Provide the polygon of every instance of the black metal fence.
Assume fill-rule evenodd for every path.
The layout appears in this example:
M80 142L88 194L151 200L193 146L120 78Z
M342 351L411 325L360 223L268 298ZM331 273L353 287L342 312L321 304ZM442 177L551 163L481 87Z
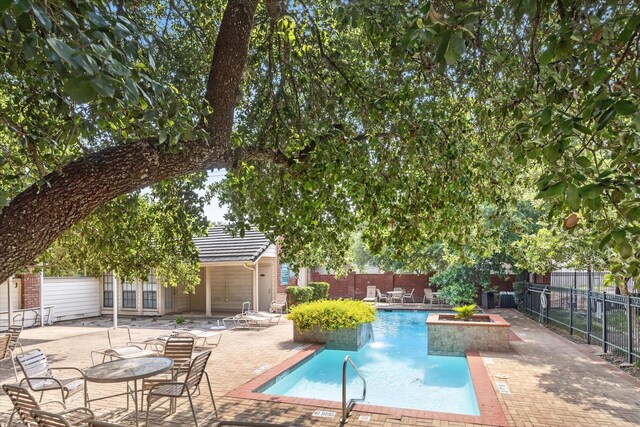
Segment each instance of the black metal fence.
M640 297L617 295L611 292L590 290L583 287L542 285L532 284L527 287L524 304L524 311L542 323L552 323L567 329L571 335L581 336L588 344L598 344L602 346L603 352L610 352L625 355L629 363L640 360Z

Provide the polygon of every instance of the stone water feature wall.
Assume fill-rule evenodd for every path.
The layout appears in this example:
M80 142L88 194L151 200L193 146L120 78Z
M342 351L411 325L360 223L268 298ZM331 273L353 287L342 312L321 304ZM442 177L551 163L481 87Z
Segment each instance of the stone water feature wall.
M510 324L504 320L501 316L492 314L484 315L474 315L471 321L462 321L444 320L454 318L454 314L445 314L431 313L427 319L428 345L428 354L454 356L464 356L467 350L505 352L510 351L509 336L509 330Z

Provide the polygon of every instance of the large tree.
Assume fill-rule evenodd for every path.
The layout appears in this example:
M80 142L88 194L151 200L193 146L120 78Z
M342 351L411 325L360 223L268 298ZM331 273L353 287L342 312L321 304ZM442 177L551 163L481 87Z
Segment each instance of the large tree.
M513 200L512 188L525 172L539 176L539 191L556 219L577 211L580 221L620 254L614 268L627 275L636 275L640 208L637 177L638 145L638 4L632 1L533 0L476 2L336 1L171 1L106 2L1 0L0 93L1 121L0 196L9 202L0 213L0 281L31 261L67 229L115 197L163 180L211 168L226 168L230 175L220 189L222 200L231 205L230 219L238 232L252 224L284 238L285 254L295 254L306 261L343 258L349 237L358 224L368 224L363 236L372 249L443 240L460 247L483 243L474 226L486 201L502 206Z

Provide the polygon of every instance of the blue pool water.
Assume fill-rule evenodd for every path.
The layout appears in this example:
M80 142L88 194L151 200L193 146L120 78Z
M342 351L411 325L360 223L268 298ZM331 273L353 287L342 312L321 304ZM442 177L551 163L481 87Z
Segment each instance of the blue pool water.
M341 401L341 376L344 357L349 354L367 381L367 391L366 404L470 415L479 415L477 401L467 362L465 357L456 357L427 355L427 332L425 323L428 313L415 311L378 311L378 319L373 323L374 338L357 352L325 349L263 390L262 393L337 401ZM348 369L347 384L347 398L361 397L362 383L352 369Z

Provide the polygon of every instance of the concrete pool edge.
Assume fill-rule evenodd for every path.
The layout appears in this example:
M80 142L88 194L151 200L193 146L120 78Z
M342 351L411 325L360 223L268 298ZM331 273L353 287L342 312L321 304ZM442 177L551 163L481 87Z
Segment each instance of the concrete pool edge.
M509 426L481 357L479 351L467 351L466 356L480 414L478 416L409 409L363 404L356 404L353 411L397 416L403 416L436 420L489 425L502 427ZM264 372L248 382L227 393L226 397L309 406L341 411L341 402L316 399L294 397L261 393L256 391L278 376L305 361L323 348L322 344L311 344L289 358Z

